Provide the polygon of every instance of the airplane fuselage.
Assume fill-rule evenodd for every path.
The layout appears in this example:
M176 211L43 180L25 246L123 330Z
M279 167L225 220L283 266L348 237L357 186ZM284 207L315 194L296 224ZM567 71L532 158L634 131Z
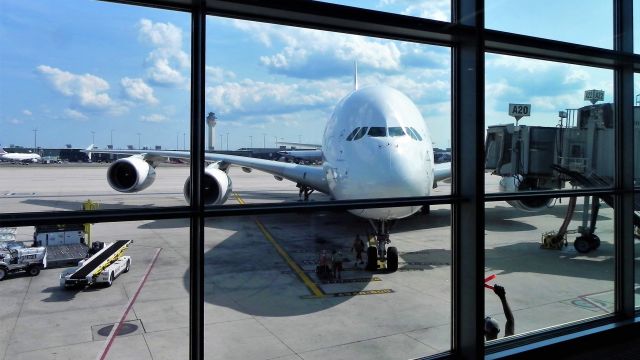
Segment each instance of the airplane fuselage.
M40 160L41 159L40 155L36 154L28 153L6 153L0 155L0 160L5 161L11 161L32 162L36 162Z
M421 114L413 102L401 92L386 86L371 86L354 91L341 100L327 124L323 138L323 167L331 196L337 200L377 198L429 196L434 180L434 162L431 138ZM411 215L419 210L420 206L405 207L362 209L349 210L355 215L373 220L385 220L403 218Z

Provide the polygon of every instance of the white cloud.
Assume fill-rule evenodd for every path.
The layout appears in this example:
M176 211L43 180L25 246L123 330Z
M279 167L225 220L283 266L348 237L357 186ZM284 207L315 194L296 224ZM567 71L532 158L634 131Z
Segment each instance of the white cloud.
M158 103L158 99L154 97L154 90L141 79L139 78L130 78L126 77L121 79L121 85L125 93L130 99L135 100L141 101L151 105L154 105Z
M277 42L282 44L283 49L274 54L260 56L260 62L273 71L285 73L311 74L318 73L313 68L323 67L320 63L327 63L333 66L324 66L325 70L336 70L335 62L350 63L355 60L360 64L380 70L399 70L401 62L401 52L395 43L390 41L359 36L305 29L283 27L267 24L242 21L232 21L235 27L246 32L255 39L267 47L271 47Z
M13 125L19 125L24 123L25 122L21 120L16 118L11 118L13 119L8 120L9 123Z
M112 113L121 113L127 109L111 99L107 92L110 87L107 81L97 76L90 74L86 74L80 75L45 65L41 65L37 67L37 71L45 77L55 90L68 97L71 97L80 107L93 110L108 111Z
M139 40L154 47L147 57L146 61L147 69L147 74L150 80L158 84L173 86L184 86L187 82L186 77L179 71L190 67L189 55L182 50L182 29L170 23L154 23L150 20L146 19L141 19L138 24L139 32Z
M219 67L210 66L206 66L205 71L207 84L216 83L230 80L236 78L236 74L232 72Z
M450 11L451 2L448 0L429 0L419 3L415 4L413 3L405 8L402 14L442 21L450 21L451 16Z
M32 112L30 110L26 109L22 111L23 114L27 116L31 116L32 114Z
M86 115L79 111L71 109L65 109L64 111L64 115L68 118L76 120L87 120L88 118Z
M141 121L146 122L158 123L162 123L168 121L167 117L161 114L150 114L152 115L144 116L146 115L141 116Z
M207 86L206 91L206 103L217 113L260 113L264 115L278 113L286 113L305 108L333 106L349 90L346 86L334 80L324 81L313 81L300 84L270 83L246 79L239 82L228 82L214 86Z

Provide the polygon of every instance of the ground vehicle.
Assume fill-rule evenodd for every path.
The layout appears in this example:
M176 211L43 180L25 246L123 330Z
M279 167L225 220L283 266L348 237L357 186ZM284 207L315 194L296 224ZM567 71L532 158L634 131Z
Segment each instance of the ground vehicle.
M111 286L115 278L121 274L129 271L131 264L131 256L124 256L124 252L132 241L130 240L119 240L112 243L108 243L98 247L100 249L90 257L80 261L77 267L68 269L60 274L60 286L67 288L67 287L84 286L96 284L102 284L106 286Z
M46 248L42 247L22 248L11 247L6 250L0 250L0 280L4 279L7 274L20 271L26 271L29 275L34 276L38 275L41 269L46 267Z

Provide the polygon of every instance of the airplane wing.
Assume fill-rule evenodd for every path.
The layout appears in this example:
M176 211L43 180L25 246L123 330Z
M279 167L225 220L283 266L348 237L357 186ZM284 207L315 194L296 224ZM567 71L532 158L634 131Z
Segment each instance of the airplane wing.
M322 150L318 149L313 150L288 150L278 151L278 154L295 159L310 161L322 161Z
M291 142L284 142L278 141L277 144L280 145L286 145L304 148L319 149L323 148L322 147L322 145L318 144L299 143Z
M205 161L227 164L240 166L244 168L259 170L273 175L278 180L286 179L298 183L302 184L324 193L329 193L329 189L324 172L324 169L320 166L300 165L298 164L240 156L215 153L205 153ZM104 150L88 149L83 152L92 153L138 155L142 156L144 160L155 162L163 162L170 158L190 159L190 154L188 151L154 150Z

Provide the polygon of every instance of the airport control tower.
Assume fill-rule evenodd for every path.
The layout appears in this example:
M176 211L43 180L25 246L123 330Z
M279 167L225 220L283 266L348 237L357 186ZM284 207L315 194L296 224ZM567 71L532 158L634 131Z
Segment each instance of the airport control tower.
M210 112L207 117L206 119L208 127L208 150L214 150L213 140L215 135L214 134L214 128L216 124L216 120L217 120L215 113L211 112Z

